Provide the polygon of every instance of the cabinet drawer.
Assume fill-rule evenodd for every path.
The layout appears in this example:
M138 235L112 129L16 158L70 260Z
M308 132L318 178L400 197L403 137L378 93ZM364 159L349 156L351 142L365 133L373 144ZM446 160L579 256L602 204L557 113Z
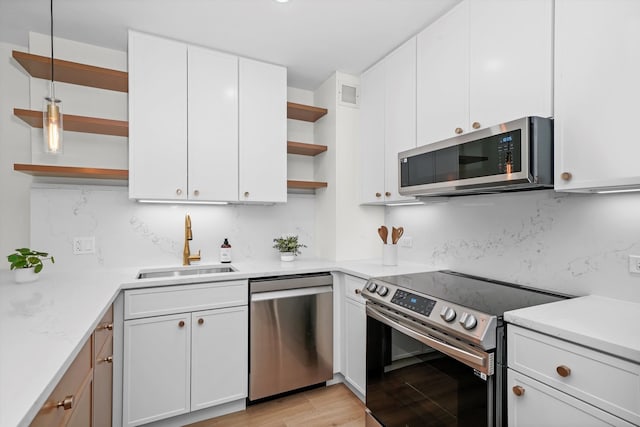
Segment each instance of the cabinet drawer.
M509 368L533 378L635 424L640 424L640 365L568 342L512 325L508 325L508 348L507 355Z
M96 355L94 363L93 400L93 422L92 427L112 427L112 410L113 358L113 344L112 340L108 340Z
M79 398L83 395L87 385L88 380L90 384L92 374L91 366L92 360L91 341L89 338L78 355L66 372L56 387L31 423L31 427L66 425L79 403ZM62 401L68 396L73 396L73 403L71 408L66 410L62 407L57 407L57 403Z
M96 327L94 333L94 354L98 352L104 345L106 341L112 337L113 321L113 308L109 306L109 308L101 320Z
M585 403L577 399L519 373L509 369L507 389L508 397L508 427L518 427L529 426L533 427L546 426L579 426L583 427L598 426L611 426L620 427L633 425L610 414ZM513 392L515 387L519 387L520 397Z
M366 282L366 280L355 277L347 275L344 275L345 281L345 296L350 299L364 304L365 300L360 294L360 292L364 286Z
M237 281L226 281L198 284L162 287L125 291L124 306L124 313L125 319L131 319L155 316L176 313L180 313L233 306L246 305L248 300L248 283L246 279Z

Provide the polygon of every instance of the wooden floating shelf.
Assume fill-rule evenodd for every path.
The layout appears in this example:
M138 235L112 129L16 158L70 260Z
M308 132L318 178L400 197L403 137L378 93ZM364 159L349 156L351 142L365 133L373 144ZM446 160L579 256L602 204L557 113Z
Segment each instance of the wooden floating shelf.
M327 151L327 146L323 145L314 144L297 142L291 141L287 141L287 153L292 154L302 155L309 156L315 156L323 152Z
M37 176L73 178L98 179L124 180L128 180L128 170L116 169L108 169L94 168L46 165L26 164L20 164L16 163L14 166L14 171L22 172L30 175Z
M128 72L93 66L64 60L54 59L54 69L55 81L80 85L122 92L128 92ZM13 58L33 77L51 80L51 59L45 56L41 56L14 50L12 54Z
M306 181L288 180L287 185L288 188L297 189L313 189L324 188L328 186L327 182Z
M128 121L123 121L106 119L89 117L66 114L63 114L63 129L69 131L81 132L108 135L128 137ZM43 128L43 113L40 111L14 108L14 115L15 115L34 128Z
M315 122L322 117L327 114L328 110L324 108L289 102L287 102L287 118L292 119L305 121L310 122Z

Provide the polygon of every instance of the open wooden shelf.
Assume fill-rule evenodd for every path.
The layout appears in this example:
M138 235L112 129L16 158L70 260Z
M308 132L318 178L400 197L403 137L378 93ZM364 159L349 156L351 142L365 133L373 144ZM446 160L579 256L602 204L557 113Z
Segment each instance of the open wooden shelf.
M35 176L59 177L70 178L102 179L119 180L128 180L128 170L116 169L87 168L83 167L58 166L29 164L18 164L17 162L14 166L14 171L21 172Z
M324 108L289 102L287 102L287 117L290 119L300 120L310 122L314 122L322 117L327 114L328 110Z
M56 81L128 93L128 72L93 66L64 60L54 59L54 71L55 81ZM36 55L14 50L12 54L13 58L33 77L51 80L51 59L48 57Z
M287 187L291 189L313 189L324 188L328 186L327 182L307 181L287 180Z
M327 151L327 146L323 145L314 144L297 142L291 141L287 141L287 153L291 154L295 154L309 156L315 156L323 152Z
M63 130L70 131L119 136L128 137L128 122L116 120L89 117L66 114L63 114ZM37 128L43 128L43 113L40 111L14 108L14 115L18 117L31 126Z

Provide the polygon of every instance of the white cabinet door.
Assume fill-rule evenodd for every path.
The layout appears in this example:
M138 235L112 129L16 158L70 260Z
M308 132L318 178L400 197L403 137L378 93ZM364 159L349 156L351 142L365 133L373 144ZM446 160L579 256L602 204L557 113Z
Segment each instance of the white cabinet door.
M238 57L197 47L188 46L188 184L190 200L213 201L238 201Z
M135 426L189 412L190 408L190 358L191 314L177 314L132 320L124 322L123 425L128 426Z
M578 426L582 427L599 426L632 426L632 424L590 405L578 399L572 397L544 384L508 368L507 392L508 422L509 427L523 427L528 426L532 427L547 426Z
M417 36L417 146L423 145L455 136L457 133L468 132L469 106L469 2L464 1Z
M350 298L344 298L344 305L344 377L354 388L364 396L366 392L366 313L364 304L357 302Z
M469 4L470 8L470 45L469 122L472 129L486 127L528 116L552 117L553 113L552 85L553 81L553 0L471 0Z
M416 147L416 39L415 36L395 51L384 60L385 72L385 117L384 124L385 152L384 156L385 164L384 170L385 180L385 202L390 202L404 200L411 200L415 198L402 196L398 192L399 187L398 164L398 152Z
M287 79L286 68L252 60L240 58L239 63L239 200L250 202L287 202L287 155L286 151L287 131L286 95L287 89Z
M380 63L361 75L361 138L360 142L361 174L361 203L367 203L384 202L385 170L385 73L384 64Z
M129 73L129 198L141 199L183 200L187 198L187 50L186 44L129 31L128 61Z
M192 313L192 348L191 407L192 411L240 399L247 398L248 368L248 313L247 306L236 307Z
M555 190L560 191L584 191L640 185L640 171L637 160L640 156L640 144L630 131L640 115L640 54L640 2L632 0L556 0L555 13Z

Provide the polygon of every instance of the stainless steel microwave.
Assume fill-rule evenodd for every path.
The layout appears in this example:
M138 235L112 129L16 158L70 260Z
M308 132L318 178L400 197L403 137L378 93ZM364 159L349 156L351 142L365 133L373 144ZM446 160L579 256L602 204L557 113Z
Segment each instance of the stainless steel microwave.
M537 117L526 117L402 152L398 153L399 169L399 193L408 196L452 196L547 188L553 188L553 119Z

